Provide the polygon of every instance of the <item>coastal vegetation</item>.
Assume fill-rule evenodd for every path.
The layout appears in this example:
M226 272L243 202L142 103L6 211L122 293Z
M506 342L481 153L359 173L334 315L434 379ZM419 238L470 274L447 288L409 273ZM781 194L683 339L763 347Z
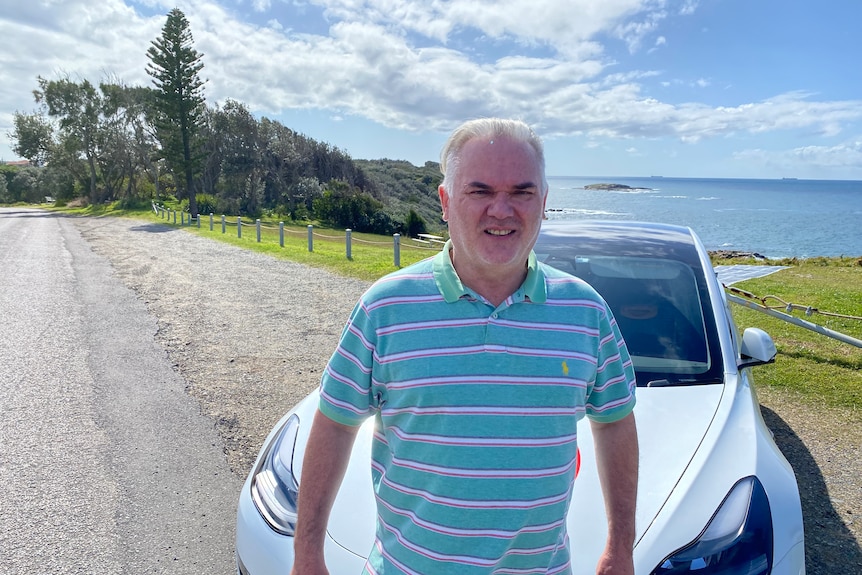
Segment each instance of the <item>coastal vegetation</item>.
M195 50L190 28L182 12L176 8L169 13L161 34L147 50L152 86L130 86L113 76L98 82L63 75L53 80L39 76L34 96L37 109L31 113L16 112L13 117L13 152L28 160L28 165L0 165L0 203L41 202L47 197L61 205L109 205L115 202L126 208L149 206L150 201L177 207L191 214L215 212L250 217L272 216L295 222L314 222L378 234L419 233L442 230L436 187L442 178L434 161L418 167L401 160L354 161L344 150L298 133L274 120L254 117L244 103L233 100L214 105L205 104L201 77L206 56Z

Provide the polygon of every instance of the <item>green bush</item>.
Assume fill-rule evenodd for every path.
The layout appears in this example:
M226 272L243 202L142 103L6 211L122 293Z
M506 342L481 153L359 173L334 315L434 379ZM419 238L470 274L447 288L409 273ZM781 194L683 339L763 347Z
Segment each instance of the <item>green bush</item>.
M196 201L199 214L203 214L207 215L211 213L215 214L217 211L217 199L213 196L209 194L196 194Z
M423 234L427 232L425 220L414 210L411 208L404 224L406 235L413 238L418 237L419 234Z
M131 196L120 199L117 203L118 209L131 210L151 209L151 200L148 198Z
M397 225L389 215L383 211L383 204L369 195L347 185L341 182L330 182L321 197L315 198L313 202L314 216L323 222L334 227L347 228L360 232L388 235L396 231Z

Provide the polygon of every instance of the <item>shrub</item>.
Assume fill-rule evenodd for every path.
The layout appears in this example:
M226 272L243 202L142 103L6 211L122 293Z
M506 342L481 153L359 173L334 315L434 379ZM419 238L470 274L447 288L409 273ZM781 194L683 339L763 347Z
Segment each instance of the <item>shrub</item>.
M117 202L117 206L121 209L130 210L134 210L149 209L151 206L151 200L147 198L138 196L129 196L121 199Z
M410 209L404 224L406 234L410 237L416 237L420 234L426 233L427 230L425 221L415 210Z
M196 194L196 199L198 211L201 214L217 213L217 201L215 197L209 194Z

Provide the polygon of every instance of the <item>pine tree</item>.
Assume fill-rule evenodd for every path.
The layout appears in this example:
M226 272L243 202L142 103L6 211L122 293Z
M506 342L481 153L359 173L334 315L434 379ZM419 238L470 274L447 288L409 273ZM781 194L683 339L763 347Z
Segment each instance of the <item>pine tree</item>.
M147 65L147 72L153 79L155 90L156 125L167 162L176 171L183 172L191 217L198 217L194 188L194 177L199 158L195 155L195 143L205 110L205 100L203 94L204 81L198 76L203 67L202 59L203 55L194 49L193 40L188 21L181 10L174 8L168 15L161 37L151 42L152 46L146 51L150 61Z

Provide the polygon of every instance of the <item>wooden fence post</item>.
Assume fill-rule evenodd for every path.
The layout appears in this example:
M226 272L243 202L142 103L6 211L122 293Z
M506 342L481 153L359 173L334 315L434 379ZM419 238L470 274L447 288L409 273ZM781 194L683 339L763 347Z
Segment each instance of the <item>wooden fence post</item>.
M393 235L394 247L394 263L395 267L399 268L401 267L400 262L400 235L401 234L397 233Z

